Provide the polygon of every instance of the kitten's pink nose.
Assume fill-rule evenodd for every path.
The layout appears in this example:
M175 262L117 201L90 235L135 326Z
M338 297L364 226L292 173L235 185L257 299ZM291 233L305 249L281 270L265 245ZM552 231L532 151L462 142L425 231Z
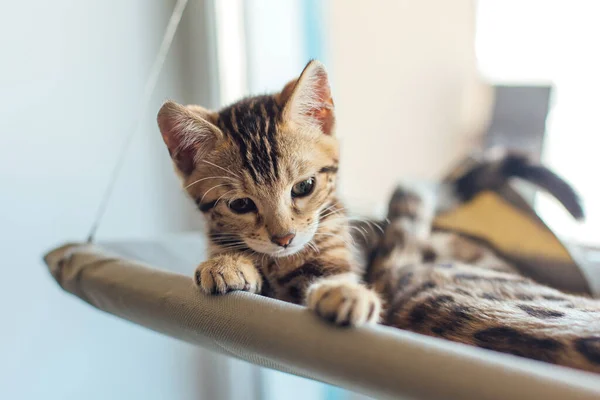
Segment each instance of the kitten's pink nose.
M283 235L274 235L271 237L271 241L276 244L282 247L287 248L291 243L295 236L295 234L291 232Z

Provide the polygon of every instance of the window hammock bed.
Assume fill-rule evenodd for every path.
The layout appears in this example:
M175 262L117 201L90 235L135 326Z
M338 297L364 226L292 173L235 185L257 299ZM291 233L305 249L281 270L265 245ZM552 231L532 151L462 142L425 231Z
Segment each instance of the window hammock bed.
M203 236L192 234L145 241L92 243L94 235L136 129L127 136L87 243L70 243L50 251L44 258L49 271L63 289L100 310L169 336L258 365L290 373L346 388L378 398L455 399L498 399L527 400L600 399L600 378L596 375L494 352L383 326L341 329L330 326L302 307L257 295L239 292L215 297L201 294L191 280L191 270L206 257ZM522 266L527 274L547 284L569 291L600 295L600 276L583 248L566 247L545 225L510 186L506 185L496 191L483 192L467 203L437 219L436 226L446 229L453 229L485 239ZM144 89L137 125L141 122L187 1L178 0ZM541 253L544 260L536 259Z
M220 296L207 296L200 293L190 278L192 269L205 257L205 243L202 234L189 234L157 240L64 245L49 252L44 258L52 275L63 289L101 310L166 335L262 366L313 379L379 398L454 399L600 399L600 378L596 375L481 349L383 326L343 329L330 326L302 307L257 295L239 292ZM510 220L510 226L488 230L501 235L487 238L501 248L503 235L526 241L532 234L526 226L534 220L538 235L547 235L549 231L508 185L498 192L483 192L471 201L438 219L436 225L468 231L494 222L485 220L488 215L502 221ZM546 253L567 254L568 259L548 264L548 258L542 264L520 253L520 264L529 267L529 274L570 291L598 294L598 277L583 250L570 246L568 251L552 234L553 240L546 241L554 250L545 249Z
M70 244L57 248L46 255L45 260L54 278L63 289L101 310L159 332L211 350L259 365L343 387L378 398L459 399L583 399L600 399L600 379L594 375L506 355L386 327L368 327L349 330L331 327L301 307L256 295L239 292L217 297L205 296L194 286L189 274L169 272L159 267L187 271L201 259L199 252L203 245L201 236L190 235L154 241L104 243L100 245Z

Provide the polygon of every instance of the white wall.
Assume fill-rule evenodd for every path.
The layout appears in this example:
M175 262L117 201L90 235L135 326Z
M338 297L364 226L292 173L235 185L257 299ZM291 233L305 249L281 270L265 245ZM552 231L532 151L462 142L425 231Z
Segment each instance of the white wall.
M224 361L199 350L103 314L61 292L41 263L42 252L65 240L84 240L120 146L131 126L144 81L175 2L122 1L34 0L5 2L0 5L0 235L2 286L0 293L0 399L184 399L215 398L214 385L224 368ZM206 29L201 2L192 1L161 78L143 128L135 142L98 237L141 237L188 229L197 225L194 209L181 195L154 121L155 112L165 98L210 104L209 80L210 50L206 48L207 37L187 38L191 32ZM198 80L190 83L192 72Z
M301 0L246 0L245 4L247 41L246 39L248 62L248 80L249 92L253 94L270 93L280 91L287 82L299 75L306 63L304 51L304 33L303 28Z
M474 99L472 90L478 89L474 51L474 13L472 0L419 0L389 1L331 0L329 6L328 45L330 62L328 66L333 78L339 134L343 137L342 169L344 194L353 204L381 202L388 197L391 189L400 178L437 179L454 162L462 157L474 143L473 133L475 120L464 121L474 115L486 115L480 111L466 110L466 106L485 102L486 98Z
M553 85L553 96L546 126L546 136L544 142L544 161L573 184L583 198L586 209L586 222L582 224L575 222L559 203L549 196L540 195L537 199L539 213L552 228L564 237L596 246L600 241L600 209L594 206L600 203L600 190L596 182L596 168L590 167L597 164L597 150L600 145L600 121L596 113L600 106L600 74L600 57L592 49L597 48L600 29L597 18L600 13L600 2L593 0L579 0L568 2L537 0L522 1L514 0L496 1L480 0L478 11L477 48L481 70L492 82L506 84L532 84L541 83Z

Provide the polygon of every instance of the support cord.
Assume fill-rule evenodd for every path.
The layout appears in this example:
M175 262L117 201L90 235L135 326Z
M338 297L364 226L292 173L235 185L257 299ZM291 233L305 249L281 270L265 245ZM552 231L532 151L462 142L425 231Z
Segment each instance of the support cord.
M137 115L134 121L133 128L128 133L122 145L116 162L110 176L107 186L102 195L101 200L91 227L87 240L88 243L92 243L104 216L113 193L115 185L121 172L133 138L140 129L148 108L152 95L154 91L168 53L179 25L188 0L178 0L174 8L166 29L160 46L150 70L147 80L146 80Z

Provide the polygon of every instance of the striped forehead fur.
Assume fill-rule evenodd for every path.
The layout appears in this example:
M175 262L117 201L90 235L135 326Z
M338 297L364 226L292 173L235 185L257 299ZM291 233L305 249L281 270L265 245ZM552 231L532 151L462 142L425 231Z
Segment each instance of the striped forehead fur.
M264 95L245 99L223 109L219 113L217 123L222 132L237 146L244 166L256 183L265 183L272 182L279 178L279 167L278 163L279 151L277 139L278 134L277 127L281 117L281 110L274 96Z

